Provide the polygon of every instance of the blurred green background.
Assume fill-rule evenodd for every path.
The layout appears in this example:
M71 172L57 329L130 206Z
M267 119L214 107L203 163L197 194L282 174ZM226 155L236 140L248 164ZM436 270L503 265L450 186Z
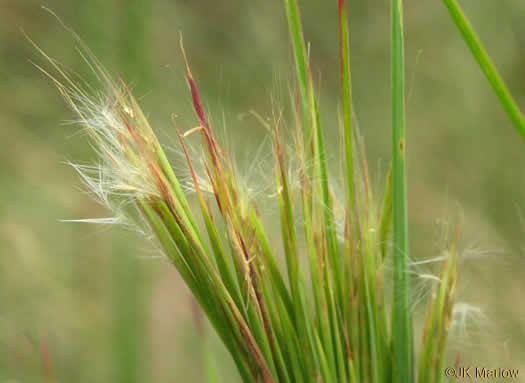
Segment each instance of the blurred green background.
M272 113L272 99L286 98L291 81L287 28L280 0L251 1L131 0L0 0L0 256L0 382L66 382L205 382L204 354L212 349L222 382L237 381L231 363L218 341L201 330L189 293L171 266L145 241L123 228L59 222L59 220L109 216L108 212L91 201L67 160L88 162L96 158L78 127L64 122L75 118L51 83L30 61L44 63L22 34L22 29L45 51L68 68L89 79L89 70L77 54L71 36L41 5L51 8L84 39L109 70L129 82L163 142L174 144L171 116L177 114L177 123L182 130L196 126L178 44L181 32L207 110L221 130L223 126L240 160L248 163L266 135L255 120L238 118L253 108L264 117ZM412 254L416 259L436 256L445 245L438 234L444 221L452 231L461 226L461 245L466 255L460 269L459 300L479 306L484 312L451 337L451 361L459 352L464 365L520 368L525 376L525 253L524 224L519 215L525 213L525 149L439 0L405 1L409 193ZM357 119L365 139L374 183L380 185L390 155L389 16L388 0L349 1L350 10L353 93ZM519 105L525 108L525 1L463 0L462 5ZM301 1L304 26L320 88L322 115L330 154L339 148L339 73L336 1ZM337 175L337 156L330 157Z

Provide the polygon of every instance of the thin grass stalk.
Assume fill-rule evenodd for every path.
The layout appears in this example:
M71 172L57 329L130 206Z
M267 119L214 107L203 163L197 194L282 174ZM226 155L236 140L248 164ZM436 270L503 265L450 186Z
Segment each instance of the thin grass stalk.
M303 118L302 122L304 131L305 149L307 162L313 160L313 167L310 176L323 204L318 207L323 210L324 221L331 260L333 266L333 271L337 280L337 286L341 286L342 274L339 260L337 256L338 248L334 227L332 205L329 189L323 134L321 128L317 102L310 67L308 54L305 43L296 0L284 0L296 66L296 72L299 88L299 93ZM312 198L313 194L308 194L308 201ZM337 291L339 302L341 292Z
M525 144L525 119L501 77L498 73L490 58L486 52L468 20L455 0L442 0L448 10L450 16L457 27L463 38L477 62L510 119L517 132Z
M304 144L307 163L313 161L312 165L305 180L309 185L303 188L303 212L305 219L305 234L307 238L308 250L316 310L316 315L320 330L319 337L326 354L326 360L332 373L338 370L343 380L345 374L341 333L338 318L340 314L343 300L342 289L342 265L337 242L333 217L332 204L328 184L328 178L323 140L318 110L309 63L308 56L300 22L297 4L295 0L284 0L292 42L296 65L296 71L303 118ZM320 268L324 271L320 274L316 268ZM334 284L330 286L329 283L333 278ZM328 318L323 314L328 313Z
M305 284L299 263L294 220L293 213L293 206L288 182L285 169L285 164L284 153L282 152L277 129L278 125L276 124L275 138L276 154L276 172L277 184L280 191L279 198L282 232L283 230L283 242L285 246L285 256L287 264L290 285L294 303L296 326L298 332L306 335L299 338L300 351L305 355L305 350L309 351L313 360L305 360L304 370L307 376L313 376L315 371L319 371L321 363L318 350L314 340L314 331L310 314L309 308L306 303L305 290Z
M352 109L351 86L350 60L349 49L349 31L347 17L346 0L338 0L339 26L340 62L341 78L341 86L343 109L343 123L346 172L347 194L347 205L345 211L345 227L344 249L343 266L344 270L343 279L343 284L341 287L341 294L343 298L343 313L346 327L342 330L346 332L346 338L349 369L350 376L354 382L356 378L356 374L359 374L359 363L354 364L353 354L358 355L358 347L355 341L355 326L358 326L355 310L351 304L354 298L352 275L352 257L354 253L354 244L350 235L355 236L355 224L352 212L355 205L354 189L353 162L353 136L351 120Z
M310 155L309 148L309 141L311 137L310 126L309 122L310 118L310 104L308 96L308 89L307 64L308 60L305 43L303 37L298 8L296 0L283 0L287 17L290 36L294 57L298 88L298 94L300 102L300 110L302 113L302 121L304 129L305 151L308 160Z
M346 170L346 178L348 193L348 206L354 206L354 186L353 171L352 126L351 122L352 104L350 67L349 44L349 33L347 19L346 0L338 0L339 10L340 45L341 76L343 111L343 116L345 148Z
M446 358L446 346L451 319L456 290L456 278L457 260L456 247L457 237L450 251L447 259L443 266L438 284L434 292L434 296L427 313L423 339L422 349L420 354L418 383L437 383L442 382L443 378L444 365Z
M406 151L405 136L405 85L404 62L403 19L402 0L391 0L391 29L392 91L392 124L393 218L393 296L392 322L393 370L393 381L397 383L413 383L413 348L410 296L410 283L408 271L408 259L409 253L407 214L406 179L406 166L405 155Z

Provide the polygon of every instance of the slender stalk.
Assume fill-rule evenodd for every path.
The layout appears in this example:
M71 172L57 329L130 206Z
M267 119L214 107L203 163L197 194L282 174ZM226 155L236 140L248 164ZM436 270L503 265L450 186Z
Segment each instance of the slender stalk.
M306 49L302 33L298 8L295 0L284 0L284 4L288 22L290 37L295 60L296 72L298 84L303 123L305 129L304 134L306 154L309 155L308 145L308 141L311 135L308 122L310 118L309 111L308 89L307 68L307 56Z
M509 117L514 127L525 143L525 120L512 96L508 90L478 38L468 20L455 0L443 0L444 5L446 6L452 19L456 25L474 57L478 63L485 76L489 82Z
M405 100L404 57L402 0L391 0L391 22L392 98L392 124L393 188L393 247L394 287L392 327L393 339L393 374L394 382L401 383L409 383L413 382L412 329L409 298L410 294L410 286L408 274L408 252L409 248L408 239L406 183L405 140Z
M346 0L339 0L339 15L340 37L341 82L342 86L343 112L344 133L345 143L346 170L348 194L348 206L354 206L353 164L352 132L351 119L351 87L350 72L349 49L349 34L347 22Z

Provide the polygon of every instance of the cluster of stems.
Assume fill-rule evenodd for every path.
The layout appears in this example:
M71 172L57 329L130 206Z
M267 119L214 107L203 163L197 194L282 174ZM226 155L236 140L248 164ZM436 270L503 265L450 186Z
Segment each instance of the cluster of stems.
M345 169L345 198L335 199L329 176L317 99L296 0L284 0L295 65L296 85L290 122L279 112L267 127L273 143L274 177L272 200L278 208L280 235L275 226L268 230L255 201L243 186L231 155L222 149L207 118L183 48L188 80L199 127L182 133L175 127L191 178L197 205L193 206L139 105L124 83L112 79L80 40L81 52L106 88L105 96L100 97L72 80L53 60L46 56L63 81L49 75L85 125L102 162L98 167L77 167L84 180L100 200L119 212L134 210L126 215L145 231L149 231L178 271L231 355L244 383L305 382L433 383L442 381L446 357L446 346L455 295L457 255L454 242L449 250L428 309L417 368L415 364L407 230L405 112L402 0L391 0L392 87L392 162L385 180L385 189L379 196L372 190L362 141L353 128L347 11L345 0L338 0ZM202 156L198 160L204 174L198 175L186 145L190 133L202 137ZM287 122L295 127L293 145L287 145L282 127ZM294 157L300 187L290 180L290 146ZM503 100L512 103L496 73L492 80ZM521 114L512 107L507 107L519 131L523 135ZM456 20L468 36L469 28L459 16ZM451 11L460 12L453 1L444 1ZM392 284L385 283L391 263L393 272ZM122 203L114 204L115 195ZM479 60L489 59L480 53Z

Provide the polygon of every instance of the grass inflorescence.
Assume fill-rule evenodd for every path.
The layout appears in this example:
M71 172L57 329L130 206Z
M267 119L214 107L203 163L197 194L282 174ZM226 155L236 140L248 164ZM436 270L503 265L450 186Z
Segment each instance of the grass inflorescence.
M279 110L271 122L263 122L271 136L273 151L273 203L277 206L280 220L280 237L265 225L256 201L241 181L231 154L222 148L207 117L181 41L181 46L198 127L186 129L174 126L186 162L197 204L194 208L188 200L187 186L173 170L163 149L139 104L123 81L110 76L86 46L77 38L81 54L93 70L104 90L100 93L88 84L79 83L43 52L56 74L45 71L77 114L100 158L100 163L94 166L75 165L83 180L98 199L117 214L118 221L131 222L155 240L178 271L231 355L243 380L247 382L311 382L430 383L442 381L446 358L447 335L451 323L456 287L457 259L456 240L452 241L443 262L427 311L419 357L415 358L411 300L406 183L405 96L402 0L391 0L392 96L392 159L381 193L373 192L361 137L353 127L348 16L345 0L338 0L340 56L345 168L345 198L336 199L328 169L317 96L296 0L284 0L295 66L297 91L292 96L292 123L296 128L292 146L286 142L283 126L288 121ZM201 137L202 156L196 160L190 153L188 139L196 135ZM391 262L394 282L387 283ZM298 174L298 186L290 174Z

